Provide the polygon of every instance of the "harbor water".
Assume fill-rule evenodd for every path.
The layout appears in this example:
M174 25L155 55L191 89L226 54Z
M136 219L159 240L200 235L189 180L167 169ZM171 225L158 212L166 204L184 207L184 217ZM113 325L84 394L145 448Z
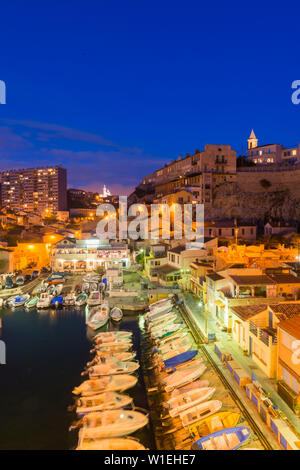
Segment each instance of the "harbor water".
M6 310L1 311L2 327L0 331L0 339L6 343L6 365L0 365L0 411L2 424L0 430L0 449L71 449L77 446L77 432L68 430L76 418L76 414L68 409L74 402L71 390L82 382L81 374L86 364L91 358L90 350L93 346L91 342L92 331L86 328L84 310L70 309L54 311L26 311L22 309L13 312ZM114 326L108 324L103 330L120 329L133 331L133 345L139 360L141 352L141 331L139 327L137 315L125 315L120 325ZM142 371L140 369L138 383L135 388L126 392L133 397L135 406L148 408ZM150 425L134 435L148 448L153 449L153 440Z

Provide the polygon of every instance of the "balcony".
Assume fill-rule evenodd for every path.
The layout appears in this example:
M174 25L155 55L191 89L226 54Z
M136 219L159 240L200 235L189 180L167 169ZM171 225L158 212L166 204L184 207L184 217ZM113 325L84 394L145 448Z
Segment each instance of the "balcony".
M276 329L272 328L268 326L262 327L258 325L251 321L249 323L249 329L252 334L259 338L259 340L263 343L268 347L270 347L274 345L277 345L277 334Z

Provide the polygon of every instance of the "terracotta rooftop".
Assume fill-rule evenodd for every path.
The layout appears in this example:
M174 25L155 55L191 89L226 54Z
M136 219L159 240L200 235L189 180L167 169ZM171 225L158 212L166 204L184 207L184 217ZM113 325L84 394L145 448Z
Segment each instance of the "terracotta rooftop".
M270 277L266 275L242 275L238 276L234 275L230 275L231 279L238 285L248 286L251 285L255 286L256 285L271 285L277 283Z
M215 281L221 280L225 278L217 273L209 273L211 274L207 274L207 277L212 280Z
M280 304L276 304L270 305L270 309L275 313L279 320L285 320L300 314L300 303L282 303Z
M297 283L295 284L300 284L300 277L298 277L288 273L282 273L278 274L270 274L269 277L270 277L278 284L292 284Z
M248 305L231 307L231 310L238 316L243 320L247 320L261 312L267 309L267 305L263 305Z
M278 327L285 331L295 338L300 340L300 315L281 321L278 325Z

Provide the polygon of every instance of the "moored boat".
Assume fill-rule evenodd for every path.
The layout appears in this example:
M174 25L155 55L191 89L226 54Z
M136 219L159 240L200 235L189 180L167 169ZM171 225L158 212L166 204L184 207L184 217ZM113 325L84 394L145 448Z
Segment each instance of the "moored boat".
M63 296L56 296L51 299L51 306L57 308L61 308L63 305L64 301Z
M202 387L204 388L195 389L179 395L179 396L171 398L164 404L168 407L169 413L172 418L176 416L183 411L189 408L191 408L205 401L211 400L210 399L215 392L215 388L211 387Z
M194 358L195 358L198 353L198 350L190 350L192 351L187 351L178 354L169 359L164 360L164 369L166 369L170 367L175 367L177 366L185 363L192 360Z
M143 450L147 450L144 446L136 440L131 438L108 438L104 439L96 439L79 441L78 446L76 450L117 450L115 451L124 450L130 451Z
M129 410L113 410L109 411L104 411L96 413L90 413L83 418L83 426L79 432L79 439L88 439L114 437L120 437L131 434L137 430L142 428L148 424L148 416L140 412Z
M64 297L63 302L64 307L68 307L73 306L75 305L76 297L74 293L69 293Z
M227 428L235 427L238 423L241 415L239 413L233 412L223 411L225 412L218 412L207 418L202 419L199 421L189 426L189 430L190 434L195 436L195 437L199 436L200 432L203 428L203 427L211 433Z
M82 306L86 304L87 300L88 297L86 293L80 293L77 297L75 301L75 305L78 306Z
M101 298L101 293L98 291L92 291L89 296L87 300L87 305L90 306L95 306L100 305L102 301Z
M181 368L183 369L178 370L163 380L162 384L167 392L171 391L175 388L182 386L199 378L203 374L207 367L202 363L202 360L200 360L187 367Z
M128 351L132 348L132 343L130 342L116 341L108 343L103 343L99 345L96 345L95 350L99 352L110 352L111 354L115 352L119 352Z
M133 398L126 395L119 394L115 392L105 392L101 394L88 397L82 397L78 400L77 405L76 412L80 415L84 415L88 413L93 412L108 410L123 408L133 404Z
M111 310L110 314L110 318L114 321L116 322L120 322L121 321L123 317L123 313L121 309L117 307L115 307Z
M104 363L100 363L93 366L89 368L87 372L89 373L90 378L102 376L112 375L129 374L133 374L139 367L139 363L135 361L128 361L123 362L115 361L111 359L107 359Z
M91 309L88 319L87 324L91 329L96 330L102 327L108 322L109 318L109 308L107 304L104 303Z
M212 400L205 402L186 410L179 414L181 421L183 426L189 426L194 423L200 420L200 419L204 419L213 414L218 412L222 406L222 402L218 400Z
M30 295L29 294L25 294L23 295L19 295L15 296L15 297L10 304L11 308L17 308L22 306L30 299Z
M49 308L53 296L46 292L42 293L41 294L36 306L38 307L36 308Z
M131 388L135 386L137 382L137 379L134 375L127 375L105 376L98 379L84 381L80 386L74 388L72 392L76 395L89 396L104 392L113 391L124 391Z
M109 331L107 332L101 332L95 335L93 339L94 339L96 343L107 342L108 342L112 341L116 339L121 340L129 340L132 336L132 332L128 331Z
M235 450L245 443L250 436L250 428L243 426L228 428L218 431L206 436L201 438L192 444L192 450Z
M39 297L37 296L36 296L29 298L25 303L25 307L26 309L30 309L36 307L37 303L39 299Z
M101 363L107 359L111 358L112 360L124 362L133 360L136 356L135 352L116 352L114 353L101 351L97 351L96 354L95 358L91 361L87 363L87 367L90 367L98 363Z

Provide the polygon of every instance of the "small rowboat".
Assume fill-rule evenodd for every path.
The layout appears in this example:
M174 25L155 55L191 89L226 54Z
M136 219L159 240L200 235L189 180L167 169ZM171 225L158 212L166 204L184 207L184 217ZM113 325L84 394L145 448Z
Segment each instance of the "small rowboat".
M243 426L228 428L215 432L200 439L193 443L192 448L194 450L235 450L245 443L250 436L250 428Z
M93 338L96 344L99 344L111 342L116 340L121 341L129 342L130 341L132 336L132 332L122 331L113 331L109 332L103 332L99 333Z
M87 367L89 367L99 362L103 362L106 360L111 358L112 360L124 362L133 360L135 357L135 352L127 352L113 353L113 355L109 352L103 352L97 351L96 355L93 361L87 363Z
M148 416L136 411L128 410L114 410L110 411L106 411L95 413L90 413L83 418L83 426L79 432L79 440L88 439L114 437L121 437L132 433L142 428L148 424Z
M148 322L150 322L154 320L167 313L171 312L173 308L171 304L169 305L166 304L164 308L153 310L145 314L145 320Z
M177 349L172 349L168 352L162 355L162 360L165 361L171 359L177 355L182 354L190 350L192 346L192 344L188 342L187 342L182 346L178 346Z
M88 396L92 396L103 392L116 391L124 391L131 388L135 386L137 382L137 377L130 375L117 375L113 376L105 376L98 379L84 381L81 385L73 389L73 394L77 395Z
M198 350L194 350L190 351L187 351L176 355L171 358L164 361L164 369L166 369L170 367L175 367L191 360L198 354Z
M183 426L189 426L194 423L200 420L200 419L204 419L213 414L219 411L222 406L222 402L218 400L211 400L184 411L179 415Z
M82 397L78 400L76 412L80 415L84 415L88 413L93 412L108 410L123 408L132 404L133 400L132 398L126 395L122 395L115 392L106 392L101 394L93 396L87 397Z
M204 372L206 370L206 366L202 363L202 359L198 361L195 361L192 365L183 368L175 372L162 381L165 388L166 392L170 392L176 388L182 386L191 382L199 378Z
M78 295L75 301L75 305L78 306L82 306L86 304L87 300L87 295L86 293L82 293Z
M123 313L121 309L116 307L112 309L110 313L110 317L113 321L118 322L120 322L121 321L123 317Z
M170 394L171 398L178 397L178 396L187 392L191 390L197 389L205 387L208 387L210 383L209 382L208 380L197 380L193 382L192 382L185 386L178 389L176 389Z
M174 322L177 317L177 314L175 314L172 312L170 312L160 317L156 320L150 323L148 329L151 331L156 327L159 325L161 327L162 325L166 325L170 323Z
M76 450L117 450L115 451L124 450L132 451L141 450L147 450L144 446L134 439L130 438L108 438L106 439L101 439L85 440L82 442L80 442Z
M182 328L178 330L178 331L166 334L161 338L157 338L159 339L155 340L156 344L161 345L161 346L170 342L171 341L172 341L175 339L181 338L181 339L187 336L189 334L183 329L185 328Z
M178 351L178 348L183 347L188 345L191 346L192 344L188 336L184 336L186 337L180 338L180 337L174 340L173 341L163 345L158 348L160 354L164 355L173 350ZM187 350L191 348L186 349ZM176 353L179 354L179 352Z
M207 429L211 433L221 430L225 428L234 427L238 424L240 417L239 413L232 412L228 412L220 412L216 413L210 417L202 419L199 421L189 426L189 430L190 434L196 436L200 437L207 434Z
M133 374L139 367L139 363L134 361L130 362L115 362L109 359L107 362L93 366L88 371L90 378L102 376L106 376L124 374Z
M164 326L159 326L152 330L151 331L151 335L154 339L158 339L167 334L173 333L181 329L182 325L178 323L171 323Z
M108 322L109 318L109 308L107 304L102 304L102 305L94 307L91 311L88 319L87 324L91 329L96 330L102 327Z
M11 303L11 308L17 308L22 306L30 299L30 295L28 294L24 294L26 295L19 295L15 296L15 297Z
M109 343L105 343L98 345L97 344L95 348L97 352L109 352L113 354L113 353L118 352L122 352L131 350L132 346L132 342L120 342L117 341Z
M215 392L215 388L209 387L202 387L204 388L195 389L179 395L168 400L165 404L168 407L170 416L175 417L183 411L189 408L191 408L201 403L210 399Z
M29 299L25 302L25 308L28 309L34 308L36 306L39 299L38 296L35 296Z

